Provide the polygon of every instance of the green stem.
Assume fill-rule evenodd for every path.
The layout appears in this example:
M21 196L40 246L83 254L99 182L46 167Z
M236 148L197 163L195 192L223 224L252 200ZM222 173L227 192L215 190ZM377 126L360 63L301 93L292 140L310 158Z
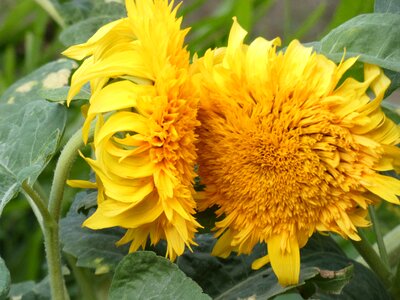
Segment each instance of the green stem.
M49 225L53 226L55 224L54 220L51 216L45 204L46 203L45 201L36 190L34 190L25 180L22 184L22 188L25 194L31 199L40 215L40 216L43 220L42 224L43 228Z
M64 194L64 190L67 178L78 153L78 150L84 146L82 138L82 131L78 130L69 140L62 151L58 160L56 167L52 185L50 193L49 201L49 205L48 205L50 213L58 223L61 213L61 206Z
M63 28L65 28L65 24L64 20L59 13L51 1L47 0L34 0L54 19L55 22Z
M42 224L44 236L44 240L48 269L52 299L57 300L66 300L66 291L62 271L60 252L60 246L58 232L58 224L51 215L45 206L45 202L36 191L29 186L26 182L22 182L22 187L24 191L29 197L35 205L43 220Z
M46 206L47 206L48 202L47 194L46 193L42 186L39 182L38 180L34 183L33 187L34 189L39 195L43 200Z
M64 195L64 190L68 175L79 149L83 146L82 135L82 131L78 130L69 140L62 151L58 159L51 188L48 206L49 213L54 220L53 226L47 226L45 232L45 246L47 255L47 259L49 267L50 283L52 295L52 299L63 300L68 298L68 294L65 285L61 270L61 248L60 243L58 221L59 223L61 212L61 206Z
M84 145L82 139L82 132L80 129L72 136L65 146L61 153L56 166L48 204L48 210L51 216L55 221L53 226L47 226L45 233L45 245L49 267L50 280L52 292L52 299L63 300L68 298L68 295L62 275L61 270L61 251L59 235L59 228L58 224L60 217L65 185L70 170L80 148Z
M369 206L368 208L369 214L371 219L374 232L375 232L377 245L378 245L379 253L383 263L388 267L389 267L389 260L388 255L385 244L383 239L383 235L380 226L379 221L376 214L375 210L373 206Z
M359 230L358 233L362 240L358 241L351 240L353 245L364 259L371 268L380 278L386 287L390 287L391 283L391 278L392 274L386 265L382 261L373 248L366 238L365 233L361 230Z
M82 299L89 300L96 300L97 298L93 283L88 276L84 269L80 268L81 267L76 266L76 258L70 255L66 254L66 258L70 267L71 268L77 283L80 289L81 293Z
M45 227L44 238L45 245L46 257L48 264L48 270L50 281L50 287L51 291L52 299L57 300L63 300L68 299L67 291L66 289L62 272L61 256L61 252L59 238L59 228L57 222L53 226L49 226Z

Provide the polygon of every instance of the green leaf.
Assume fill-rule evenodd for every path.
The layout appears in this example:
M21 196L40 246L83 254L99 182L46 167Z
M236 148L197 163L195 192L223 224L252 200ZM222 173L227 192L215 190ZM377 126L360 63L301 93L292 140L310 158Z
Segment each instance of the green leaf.
M96 16L82 21L75 24L69 27L62 32L60 36L60 40L65 46L69 46L86 42L100 27L116 19L116 17L104 16Z
M304 299L299 293L289 292L291 293L282 294L277 296L272 299L276 300L302 300Z
M96 205L97 192L79 192L76 197L66 217L61 220L60 227L61 240L63 245L63 251L77 258L77 266L95 269L96 274L100 274L109 272L115 269L118 264L128 252L127 246L118 247L114 244L123 236L123 230L118 228L98 230L92 230L81 226L87 216L78 212L81 210L86 210Z
M33 290L35 287L35 282L33 281L24 281L24 282L13 284L11 286L10 293L9 291L8 297L12 299L19 299L23 300L30 296L31 298L35 299L35 297L33 294Z
M41 97L49 101L54 102L64 102L67 98L68 93L70 89L69 85L55 89L43 89L38 92L41 96ZM87 88L82 88L79 92L78 94L73 97L73 100L88 100L90 97L90 90Z
M18 81L8 88L0 98L0 105L5 104L9 104L28 103L38 99L42 99L42 94L48 91L56 90L68 86L69 78L71 73L71 69L76 68L77 66L76 62L66 59L61 59L49 63L36 70Z
M400 14L391 14L376 13L372 14L366 14L358 16L352 19L333 30L318 43L314 45L316 50L324 54L334 61L338 62L343 58L344 49L346 49L346 57L360 56L359 61L378 65L382 67L393 71L400 72L400 34L397 32L400 27Z
M12 299L27 300L51 300L50 290L49 279L50 278L46 277L38 283L31 281L27 281L20 283L12 284L8 297L12 300Z
M210 255L216 240L211 234L198 234L195 241L199 245L193 248L193 252L186 250L183 255L178 257L177 262L179 268L200 285L205 292L212 297L216 297L224 292L247 278L252 274L257 273L251 269L251 264L256 258L266 255L266 247L258 244L253 250L251 255L232 255L225 259L221 259Z
M386 116L390 118L391 120L397 124L400 124L400 108L399 106L389 102L382 102L382 109Z
M375 0L375 1L374 11L377 13L400 13L400 1L398 0Z
M20 190L22 182L25 181L32 185L51 158L56 150L65 125L66 116L66 112L64 107L60 105L41 100L37 100L24 105L12 104L0 104L0 214L4 207Z
M314 277L319 274L319 269L312 267L307 268L302 268L299 279L299 283L295 285L284 287L279 284L276 277L271 268L265 268L260 272L256 273L218 296L215 300L235 299L242 298L246 299L252 296L262 299L270 299L275 296L282 294L296 287L304 285L306 281Z
M278 283L277 279L269 265L259 270L255 271L251 269L251 263L257 258L265 255L265 245L257 245L251 255L231 255L226 259L222 259L209 255L216 241L210 234L201 234L196 237L196 242L199 246L193 248L194 252L186 251L182 256L178 257L177 264L185 273L199 284L207 294L216 299L231 299L246 298L254 296L258 299L267 299L284 293L298 290L301 294L310 297L315 294L324 299L357 299L354 295L367 293L365 300L383 299L389 295L375 274L360 264L347 258L344 253L332 238L318 234L312 236L305 247L301 249L301 270L300 281L298 285L284 288ZM331 280L324 278L325 274L335 274ZM343 288L341 296L332 295L332 292L338 292ZM354 265L354 274L350 271Z
M33 281L26 281L14 284L12 284L8 295L8 299L13 300L51 300L50 287L50 283L49 276L43 277L43 279L36 283ZM62 271L63 277L71 274L68 268L63 266Z
M163 299L167 300L184 299L189 299L193 300L202 299L212 299L203 293L200 287L183 273L177 266L166 259L155 255L155 253L147 251L140 251L128 255L121 261L117 268L111 284L109 299L114 300L129 299L133 300L138 299Z
M2 258L0 256L0 299L3 299L8 293L10 288L11 282L9 270L8 270L6 265Z
M320 270L317 276L311 280L316 286L324 292L330 294L335 294L340 295L343 289L350 281L353 276L354 265L350 265L346 267L337 271L325 270Z
M233 254L226 259L221 259L210 255L216 240L211 234L199 234L196 238L196 242L198 246L193 248L193 252L186 250L184 254L177 259L177 264L185 273L199 284L207 294L213 297L217 297L224 298L220 295L236 297L249 297L256 292L262 295L271 297L287 290L281 287L278 283L276 277L270 268L256 271L251 269L251 265L254 260L267 254L265 245L257 245L250 255L238 255ZM326 237L316 234L309 241L306 248L301 249L303 254L326 251L343 255L342 251L331 238ZM308 279L318 274L318 269L311 267L303 272L303 278ZM226 294L229 289L233 289L232 293ZM239 296L234 294L238 292L242 293ZM239 286L239 288L234 287Z
M330 270L336 271L347 268L350 264L354 266L353 276L347 285L345 285L341 294L339 295L334 295L327 293L328 291L321 288L318 284L318 276L309 281L309 284L314 284L318 287L317 292L313 297L324 299L359 299L360 295L362 295L364 300L385 300L391 298L382 283L373 272L361 264L344 256L335 253L314 251L316 252L311 251L301 256L302 263L302 267L308 267L312 266L322 270ZM334 281L328 284L330 288L334 288L336 284L341 282ZM326 281L324 287L327 288ZM313 281L317 278L317 282Z
M389 87L385 93L385 98L392 94L392 93L400 87L400 73L398 72L393 71L389 70L384 70L385 75L391 80L391 83Z
M123 0L50 0L54 5L59 12L62 17L68 25L74 24L91 17L98 16L116 16L121 17L126 15L125 10L123 3Z

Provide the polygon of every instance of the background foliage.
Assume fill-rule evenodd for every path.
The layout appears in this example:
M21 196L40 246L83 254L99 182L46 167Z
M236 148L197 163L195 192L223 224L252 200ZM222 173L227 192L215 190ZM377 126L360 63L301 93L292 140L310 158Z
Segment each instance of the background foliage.
M8 202L19 190L19 186L13 186L14 181L5 182L5 178L15 177L20 186L27 178L33 183L39 175L36 187L44 193L48 193L57 151L81 124L80 101L75 101L68 110L56 103L63 101L68 90L68 77L77 64L62 58L60 54L67 46L86 41L101 25L125 15L121 1L92 0L51 0L54 10L50 10L43 0L0 0L2 9L0 13L0 114L0 139L15 149L33 146L17 159L21 164L6 169L16 170L10 175L3 172L2 166L9 166L8 149L0 149L0 208L4 208L0 221L0 299L8 294L9 270L13 283L21 283L12 287L9 295L49 299L41 231L27 201L20 195ZM376 31L374 36L381 36L374 24L383 23L394 30L400 27L399 18L381 13L400 12L399 1L374 1L370 0L334 1L221 0L217 1L195 0L184 0L180 13L185 16L184 23L192 28L188 37L189 49L201 54L208 48L226 44L232 17L236 15L241 25L251 33L250 38L261 35L269 39L280 35L285 46L295 37L304 42L320 41L313 44L316 49L325 53L336 61L340 59L343 46L347 46L349 55L357 54L357 50L363 47L371 51L361 56L360 60L378 63L387 69L386 74L392 78L392 92L400 85L400 63L385 59L381 52L376 58L377 48L399 57L399 38L390 45L381 42L384 36L356 41L354 34ZM106 296L111 285L110 299L118 299L134 288L135 282L125 288L124 270L111 282L112 272L117 268L122 270L133 268L138 261L143 261L150 266L157 263L154 255L145 252L124 257L127 248L115 248L114 243L121 235L121 230L90 231L79 226L95 203L95 192L82 192L75 196L76 190L68 189L64 211L67 215L60 225L68 269L76 276L84 279L77 283L66 273L73 298L90 297L84 294L85 289L96 293L99 299ZM260 281L276 280L270 269L251 273L247 271L252 257L232 257L225 261L207 255L214 240L207 234L199 235L199 247L194 254L187 252L177 262L180 270L173 265L162 262L164 271L160 272L159 282L167 272L173 272L177 281L188 280L184 273L193 279L193 299L207 299L198 286L211 296L223 299L251 296L254 291L265 297L285 292L279 285L265 290ZM357 255L349 242L333 237L341 248L331 239L317 236L303 249L302 278L296 293L286 297L315 294L322 299L336 299L334 295L327 296L326 288L330 294L339 291L349 281L353 271L346 269L350 261L354 266L354 276L360 278L344 288L344 295L350 299L367 288L372 299L387 299L387 293L381 282L363 265L354 261ZM377 210L384 234L399 226L400 208L383 203ZM326 286L317 266L321 269L344 270L336 275L337 287ZM88 178L89 170L82 161L78 161L70 176ZM393 119L400 121L395 95L385 106ZM20 117L25 117L19 123L23 129L29 121L30 132L20 132L24 138L13 140L12 136L19 135L18 126L9 127ZM151 250L162 255L164 249L161 245ZM377 12L372 18L358 15L371 12ZM30 114L20 115L21 107L8 104L18 104ZM87 99L89 95L83 91L77 98ZM178 290L169 290L171 297L176 297ZM58 121L48 126L45 118ZM368 230L367 234L374 243L374 235ZM66 120L69 125L61 137ZM43 137L35 135L34 131L43 132ZM84 282L92 282L92 287L84 286ZM319 249L324 256L315 256ZM350 23L337 27L354 17ZM47 146L43 149L38 148L41 144ZM54 141L50 145L46 137ZM357 281L365 284L357 286ZM256 251L254 255L263 255Z

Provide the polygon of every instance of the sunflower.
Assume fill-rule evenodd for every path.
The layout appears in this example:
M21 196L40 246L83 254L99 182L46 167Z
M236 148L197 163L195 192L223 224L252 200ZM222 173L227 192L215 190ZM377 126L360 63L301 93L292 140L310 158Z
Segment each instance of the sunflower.
M204 194L198 204L200 209L217 206L217 215L222 218L216 225L218 241L213 250L214 255L226 257L233 251L248 254L258 242L266 243L268 255L253 261L253 268L257 269L270 262L273 270L282 286L298 283L300 268L300 250L314 232L335 232L346 238L360 240L356 228L368 226L369 222L365 219L368 205L377 203L381 198L392 203L399 204L400 181L378 172L399 169L400 150L395 146L400 140L400 129L381 111L380 104L390 81L377 66L365 64L363 81L359 82L351 77L343 79L343 74L355 63L356 57L345 60L338 65L294 40L284 52L275 50L280 43L279 39L269 41L258 37L249 46L242 43L246 33L235 20L230 33L227 47L209 51L194 63L201 77L199 119L202 125L198 129L199 141L198 148L199 174L206 187Z
M196 156L195 149L198 100L193 94L194 86L190 72L189 54L184 45L184 39L188 29L181 30L181 19L176 18L177 7L165 0L143 1L126 0L128 17L108 24L99 29L86 43L73 46L64 52L65 56L84 61L73 75L67 103L89 81L92 94L86 113L86 118L83 130L83 139L87 141L90 124L96 122L93 146L95 158L85 158L95 173L98 190L98 208L82 225L97 229L119 226L127 229L126 234L117 244L131 243L130 252L145 247L148 237L153 245L162 239L167 241L167 255L172 261L184 251L185 245L192 246L196 228L200 226L194 218L195 208L193 182Z

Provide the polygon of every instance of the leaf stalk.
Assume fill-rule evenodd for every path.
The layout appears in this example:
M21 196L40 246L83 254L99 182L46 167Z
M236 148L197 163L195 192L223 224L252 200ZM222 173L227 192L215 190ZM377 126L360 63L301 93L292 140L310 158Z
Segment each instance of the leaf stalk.
M388 267L383 263L381 259L375 251L372 246L368 241L363 231L360 229L358 233L362 240L358 241L351 240L353 245L359 253L364 259L371 268L379 277L388 289L391 285L391 279L392 275Z

